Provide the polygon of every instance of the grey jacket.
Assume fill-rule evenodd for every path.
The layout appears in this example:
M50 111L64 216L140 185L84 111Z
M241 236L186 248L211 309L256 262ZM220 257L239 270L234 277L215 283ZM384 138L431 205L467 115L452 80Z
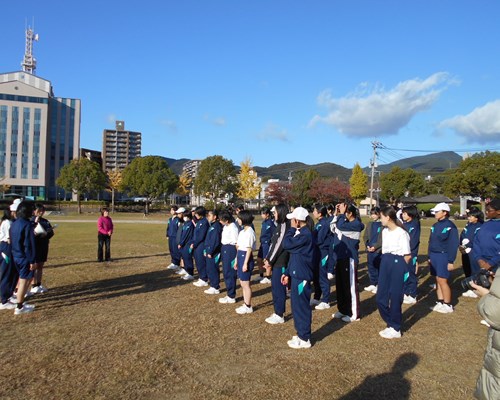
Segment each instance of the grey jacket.
M475 397L482 400L500 399L500 274L493 282L489 293L480 300L477 307L480 314L490 325L488 333L488 340L482 368L476 386Z

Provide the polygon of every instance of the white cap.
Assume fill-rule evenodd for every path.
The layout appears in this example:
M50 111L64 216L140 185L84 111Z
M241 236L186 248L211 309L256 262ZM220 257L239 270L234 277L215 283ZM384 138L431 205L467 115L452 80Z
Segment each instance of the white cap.
M273 212L277 211L276 210L276 207L274 206L273 206L270 211Z
M301 207L298 207L294 209L292 213L287 214L287 218L290 219L296 219L301 221L305 221L309 213L305 208Z
M443 202L442 203L438 203L435 207L430 210L432 212L430 213L435 213L439 211L445 211L450 212L450 208L448 204Z
M11 205L10 206L10 211L15 211L13 212L17 211L17 209L19 205L22 201L22 199L15 199Z
M181 207L177 209L176 214L183 213L187 212L185 211L187 210L183 207Z

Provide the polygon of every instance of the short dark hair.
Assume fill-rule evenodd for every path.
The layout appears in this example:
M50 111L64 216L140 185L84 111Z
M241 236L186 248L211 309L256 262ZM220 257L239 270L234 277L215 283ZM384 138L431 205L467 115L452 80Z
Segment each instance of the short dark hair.
M252 223L254 219L254 217L250 211L246 210L243 210L239 212L238 217L241 221L241 224L244 226L250 226Z
M472 206L467 213L468 216L472 216L477 218L479 222L483 223L484 221L484 215L482 211L479 208Z
M497 211L500 210L500 198L496 198L494 199L493 199L486 205L493 209Z
M402 212L405 213L414 220L418 220L420 219L420 215L418 210L416 206L412 205L404 207L403 206Z
M327 207L321 204L315 204L314 207L321 216L324 217L328 214L328 210Z
M207 213L214 215L217 219L219 216L219 211L216 209L212 209L207 211L209 212Z
M199 206L195 208L194 213L202 217L205 217L206 215L206 211L205 207L201 206Z
M381 212L381 208L376 206L371 209L370 214L376 214L376 215L380 216Z
M36 203L35 206L35 210L40 211L45 211L45 206L41 203Z
M172 210L172 208L175 212L176 211L178 210L178 206L177 205L173 205L169 208Z
M219 215L219 219L222 221L227 222L234 222L234 218L229 210L222 210Z
M16 213L17 220L18 219L24 219L28 220L32 217L33 211L33 203L29 201L22 201L18 206Z
M103 217L104 213L105 212L109 212L109 209L106 207L102 207L101 210L101 214Z

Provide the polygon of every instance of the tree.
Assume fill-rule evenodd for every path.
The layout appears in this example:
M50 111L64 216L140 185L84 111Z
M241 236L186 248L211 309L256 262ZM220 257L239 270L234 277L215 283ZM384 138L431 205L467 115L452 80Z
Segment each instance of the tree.
M217 206L217 199L226 194L234 193L235 189L235 168L232 161L218 155L208 157L201 162L194 183L194 193L197 195L202 195L211 199L215 207Z
M241 167L240 172L237 176L238 180L238 189L237 194L241 199L246 200L251 200L256 198L259 194L261 190L260 179L258 179L257 174L253 168L252 163L250 158L246 158L245 160L241 162L240 167Z
M386 199L397 199L404 196L419 196L424 194L426 190L426 185L423 177L412 169L402 169L396 166L392 168L390 172L382 174L380 180L381 196Z
M7 178L4 176L0 178L0 193L1 193L3 197L3 195L10 190L11 185L5 183L1 183Z
M106 173L107 177L108 187L112 194L112 201L111 212L114 213L115 201L115 192L121 187L122 181L122 172L119 170L111 170Z
M500 153L487 151L475 154L461 161L454 173L450 173L450 178L446 187L454 194L461 195L478 196L483 200L489 197L495 197L499 195L500 191L499 182L500 184Z
M172 194L178 185L178 177L169 167L167 163L162 157L156 156L137 157L122 171L122 188L131 194L147 197L145 213L149 212L149 203L153 200L163 195Z
M72 160L71 162L60 169L59 176L56 180L56 185L61 187L67 191L71 191L77 196L78 208L78 213L81 213L81 201L80 196L84 193L90 193L96 191L104 190L106 183L106 176L99 166L99 164L86 158Z
M268 203L280 204L278 203L290 204L292 197L292 185L288 182L273 182L268 185L265 191L266 199Z
M292 201L296 204L300 205L304 207L310 207L314 201L309 194L312 183L317 179L321 177L318 171L314 169L309 169L305 170L298 171L294 174L292 184Z
M184 171L179 177L179 182L176 191L179 195L184 196L188 195L192 184L192 178Z
M362 200L366 198L368 190L368 177L363 171L359 164L360 163L356 163L352 170L352 174L349 180L350 186L350 195L357 205Z
M345 201L350 198L350 190L349 185L337 179L331 178L318 178L313 181L309 192L309 196L313 199L313 201L318 203L325 204L337 203L341 201Z

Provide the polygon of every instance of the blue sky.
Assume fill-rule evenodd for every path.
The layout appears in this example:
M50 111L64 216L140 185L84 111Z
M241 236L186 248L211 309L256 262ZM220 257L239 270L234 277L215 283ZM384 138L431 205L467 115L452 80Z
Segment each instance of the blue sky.
M81 146L101 150L103 128L114 128L114 120L125 120L127 129L143 132L143 153L175 158L201 159L219 153L237 164L249 156L258 167L296 160L306 163L332 162L351 168L358 161L363 167L369 164L372 153L371 142L376 139L388 148L431 151L500 149L500 1L433 0L332 0L328 1L144 0L140 2L86 0L77 2L60 0L42 1L24 0L22 6L17 1L1 2L0 35L3 39L0 57L0 72L19 71L24 52L24 33L26 20L40 36L33 49L38 63L36 74L52 82L56 96L82 99ZM380 164L424 153L380 150Z

